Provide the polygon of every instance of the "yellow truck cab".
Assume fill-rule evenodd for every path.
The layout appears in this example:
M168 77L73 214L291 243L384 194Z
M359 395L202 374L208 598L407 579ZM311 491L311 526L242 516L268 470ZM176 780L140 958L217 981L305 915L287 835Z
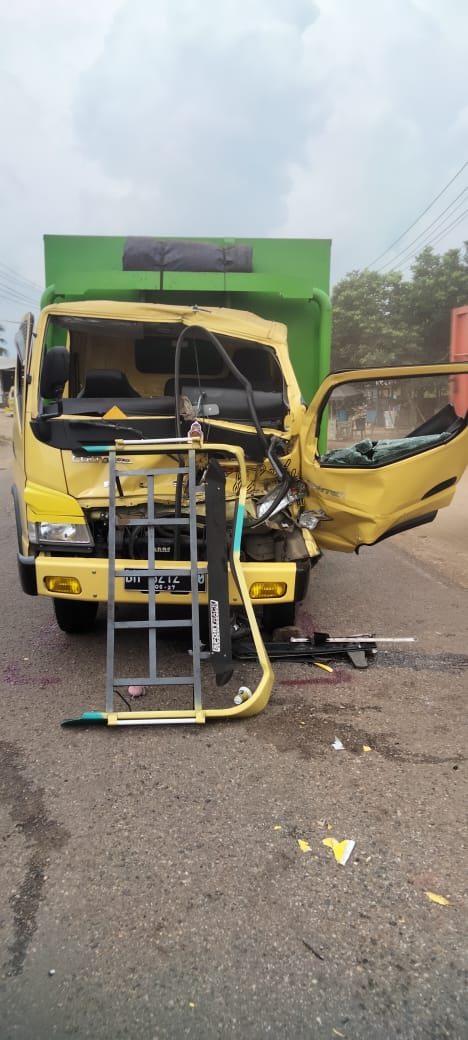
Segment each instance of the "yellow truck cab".
M46 240L46 289L38 322L27 314L18 332L14 412L14 493L20 579L25 593L51 598L59 627L71 633L92 627L99 603L107 603L109 560L109 451L114 449L126 474L117 484L115 552L121 576L114 587L117 604L133 604L148 596L148 533L142 518L147 492L140 475L158 463L154 482L155 558L164 567L155 592L160 604L190 604L191 592L177 576L177 562L188 559L193 549L185 533L168 522L188 514L186 478L174 474L185 441L194 438L199 446L196 508L198 557L206 555L206 500L203 487L214 444L225 490L225 527L218 550L229 559L239 493L240 468L232 447L244 454L248 488L239 554L251 602L262 611L266 630L294 621L295 607L306 595L311 571L324 549L350 551L433 519L438 509L449 504L468 459L467 416L456 412L453 379L468 381L468 364L372 370L329 375L330 309L327 295L329 243L214 240L193 242L147 239L96 239L50 236ZM237 582L228 565L230 610L242 608ZM199 605L206 608L210 592L202 580L198 591ZM131 573L137 560L142 580Z

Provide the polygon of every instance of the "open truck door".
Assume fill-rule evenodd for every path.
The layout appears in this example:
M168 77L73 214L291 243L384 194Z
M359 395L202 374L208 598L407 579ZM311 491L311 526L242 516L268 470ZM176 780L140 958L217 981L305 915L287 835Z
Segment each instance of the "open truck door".
M373 369L334 374L325 379L309 406L301 432L302 475L308 489L303 507L319 520L313 534L320 548L349 552L433 520L438 510L450 504L457 484L468 464L468 413L460 414L459 401L467 399L460 393L463 383L468 390L468 364L454 364Z
M34 316L28 312L23 318L15 335L16 357L13 417L13 439L14 455L18 460L23 458L24 442L25 402L27 392L34 324Z

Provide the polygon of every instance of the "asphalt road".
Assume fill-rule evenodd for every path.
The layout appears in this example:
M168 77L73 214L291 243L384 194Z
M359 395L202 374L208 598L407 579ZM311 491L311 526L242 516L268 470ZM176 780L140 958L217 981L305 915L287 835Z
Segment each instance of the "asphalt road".
M458 583L453 554L450 569L433 550L430 565L406 552L402 538L355 557L328 555L316 570L302 622L304 628L416 636L415 646L383 649L365 672L340 663L332 675L306 665L277 664L273 696L264 713L250 720L194 727L62 729L61 719L103 705L105 620L90 637L68 637L56 629L48 601L24 597L17 583L9 472L0 472L0 562L3 615L1 674L0 864L1 918L0 1037L4 1040L67 1038L241 1038L373 1040L463 1038L467 1035L467 864L466 795L467 587ZM326 837L355 840L356 847L345 867L322 842ZM184 661L186 645L173 635L165 647L167 658ZM448 906L431 901L427 891L446 897ZM238 680L249 681L249 665L241 664ZM335 736L342 740L345 751L332 750Z

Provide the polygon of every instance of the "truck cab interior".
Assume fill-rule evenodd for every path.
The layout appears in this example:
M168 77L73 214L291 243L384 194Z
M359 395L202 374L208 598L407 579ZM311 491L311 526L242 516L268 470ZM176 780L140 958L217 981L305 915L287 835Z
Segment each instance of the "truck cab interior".
M210 435L210 425L223 428L215 436L230 443L233 436L231 424L239 424L244 430L233 433L236 444L241 439L247 457L255 461L264 456L257 434L259 425L271 431L284 432L284 421L289 409L284 377L274 350L269 346L228 336L213 337L177 324L127 322L108 319L80 318L64 315L49 321L45 337L47 350L44 355L38 409L40 422L35 424L37 436L44 430L44 421L59 417L72 423L79 438L78 420L101 419L103 423L130 420L133 436L171 438L185 433L194 420L203 421L205 438ZM48 440L63 448L63 430L49 431ZM184 330L186 334L183 346L177 353L178 340ZM61 372L54 371L54 354Z

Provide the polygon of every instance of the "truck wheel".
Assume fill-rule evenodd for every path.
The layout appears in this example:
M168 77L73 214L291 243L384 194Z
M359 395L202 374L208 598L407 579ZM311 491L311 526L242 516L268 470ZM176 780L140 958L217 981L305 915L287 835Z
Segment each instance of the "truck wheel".
M93 628L97 613L98 607L98 603L85 601L76 601L54 598L53 603L57 624L62 631L72 634L87 632Z
M263 607L263 626L265 630L270 633L279 628L291 627L295 625L296 607L296 603L287 603Z

